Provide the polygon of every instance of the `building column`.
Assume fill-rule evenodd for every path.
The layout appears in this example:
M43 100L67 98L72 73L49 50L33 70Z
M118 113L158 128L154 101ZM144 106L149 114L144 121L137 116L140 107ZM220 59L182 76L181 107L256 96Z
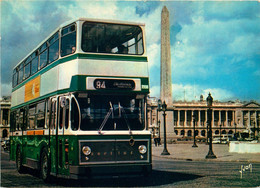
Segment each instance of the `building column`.
M225 125L227 128L228 124L228 110L226 110L226 125Z
M213 115L212 120L213 124L211 125L215 126L215 110L212 109L212 117Z
M248 109L248 127L251 127L251 120L250 111Z
M242 115L243 113L242 118L243 116L242 121L242 127L245 127L246 129L247 125L248 124L244 124L245 122L246 117L244 113L246 112L244 111L242 111Z
M3 109L0 109L0 125L2 125L3 113Z
M198 110L198 126L201 126L201 115L200 117L201 113L201 110Z
M232 121L230 122L232 122L231 126L234 126L235 120L235 111L232 111Z
M187 124L187 110L184 110L184 125L186 128Z
M178 110L178 119L177 126L180 126L180 110Z
M208 114L207 116L208 112L207 114L207 108L205 111L205 125L207 128L208 124Z
M221 110L219 110L219 118L218 125L222 124L221 123Z
M260 134L259 133L258 131L260 131L256 128L258 128L257 119L257 111L255 111L255 127L257 131L256 130L256 135Z

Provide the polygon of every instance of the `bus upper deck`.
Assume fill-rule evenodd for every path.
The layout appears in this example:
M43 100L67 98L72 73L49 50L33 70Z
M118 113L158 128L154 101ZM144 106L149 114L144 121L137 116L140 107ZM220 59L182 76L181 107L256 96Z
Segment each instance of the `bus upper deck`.
M130 89L135 92L140 92L149 93L148 69L144 37L145 33L143 24L128 23L122 22L94 20L81 18L70 23L64 24L57 29L14 68L13 73L12 107L16 107L25 102L31 101L37 98L64 92L75 91L97 90L101 91L105 89L112 91L120 87L126 90Z

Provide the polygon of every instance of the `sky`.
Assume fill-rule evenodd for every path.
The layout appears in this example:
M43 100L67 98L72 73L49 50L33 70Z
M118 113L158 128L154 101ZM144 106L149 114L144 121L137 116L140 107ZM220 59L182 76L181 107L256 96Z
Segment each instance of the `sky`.
M172 83L173 101L188 101L199 100L201 94L205 99L210 91L215 101L249 101L253 100L260 103L260 1L148 1L121 1L113 0L107 1L55 0L29 0L1 0L1 56L0 97L11 95L11 83L13 67L61 24L67 21L81 17L89 18L108 19L137 22L146 24L146 39L150 81L150 97L160 97L160 41L161 13L163 6L167 7L170 13L170 33L171 55Z

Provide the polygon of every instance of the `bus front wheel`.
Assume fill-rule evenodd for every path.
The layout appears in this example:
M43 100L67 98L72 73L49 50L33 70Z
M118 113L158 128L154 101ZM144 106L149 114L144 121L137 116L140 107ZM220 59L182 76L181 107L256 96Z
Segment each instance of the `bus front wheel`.
M50 166L48 156L47 151L45 148L42 152L41 157L41 164L40 168L41 166L40 173L41 177L45 182L49 182L50 180Z
M19 173L23 173L24 169L23 165L22 164L22 155L20 147L17 148L16 157L16 166L17 170Z

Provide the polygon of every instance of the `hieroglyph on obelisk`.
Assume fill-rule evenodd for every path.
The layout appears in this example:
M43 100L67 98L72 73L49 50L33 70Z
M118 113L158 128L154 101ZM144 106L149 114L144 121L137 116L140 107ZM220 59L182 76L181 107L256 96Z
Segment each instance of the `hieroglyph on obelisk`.
M160 94L160 99L163 101L161 102L165 101L167 105L171 105L172 103L172 89L171 70L171 60L170 41L170 35L169 12L165 5L162 10L161 17L161 74L160 72L161 80L160 78L161 83Z

